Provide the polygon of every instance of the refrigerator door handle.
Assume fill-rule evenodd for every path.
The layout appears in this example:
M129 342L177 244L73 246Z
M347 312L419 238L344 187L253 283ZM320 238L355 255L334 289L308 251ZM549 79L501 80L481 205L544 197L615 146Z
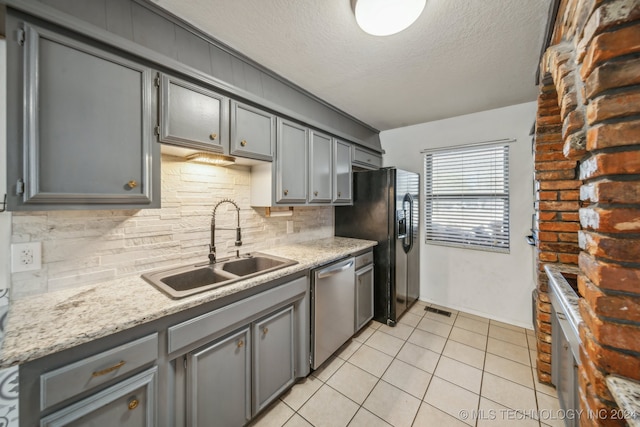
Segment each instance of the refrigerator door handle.
M414 236L413 212L414 198L410 193L406 193L403 199L403 207L404 209L404 204L408 202L409 206L408 224L406 236L403 242L403 248L406 254L412 249L414 241Z

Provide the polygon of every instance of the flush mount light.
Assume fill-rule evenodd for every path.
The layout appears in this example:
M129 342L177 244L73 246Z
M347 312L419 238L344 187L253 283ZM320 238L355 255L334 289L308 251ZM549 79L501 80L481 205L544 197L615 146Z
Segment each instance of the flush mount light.
M220 166L226 166L231 165L235 163L235 158L231 156L228 156L220 154L199 152L187 156L186 159L191 162L201 163L206 164Z
M416 21L422 12L426 4L426 0L352 0L352 5L357 23L364 31L372 35L379 36L384 36L397 33L407 28Z

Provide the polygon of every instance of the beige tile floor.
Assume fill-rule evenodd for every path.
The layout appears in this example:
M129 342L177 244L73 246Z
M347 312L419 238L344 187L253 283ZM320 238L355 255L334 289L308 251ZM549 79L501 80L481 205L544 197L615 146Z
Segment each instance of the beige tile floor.
M418 302L401 319L395 328L373 321L347 343L319 369L293 387L252 424L256 426L397 426L530 426L563 426L555 389L537 382L535 375L535 343L533 331L453 310L450 317L424 311L426 303Z

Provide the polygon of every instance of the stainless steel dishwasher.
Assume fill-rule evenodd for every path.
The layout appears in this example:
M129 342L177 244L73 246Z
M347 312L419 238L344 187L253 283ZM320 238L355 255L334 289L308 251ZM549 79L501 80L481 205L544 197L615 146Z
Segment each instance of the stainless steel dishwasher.
M354 258L348 258L313 271L312 279L311 348L312 353L311 360L311 369L316 369L326 360L343 344L354 334L355 304L355 281Z

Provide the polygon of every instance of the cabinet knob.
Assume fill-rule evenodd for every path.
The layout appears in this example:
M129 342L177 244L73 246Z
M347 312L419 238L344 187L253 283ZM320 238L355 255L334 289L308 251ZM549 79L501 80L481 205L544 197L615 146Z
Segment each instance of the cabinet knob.
M367 162L371 162L371 161L370 157L368 160L367 158Z
M210 137L211 140L216 140L217 136L217 134L215 133L211 133L209 137Z
M127 186L131 189L132 189L138 186L138 184L136 180L130 180L127 184Z
M338 192L338 197L341 197L341 192Z
M263 333L265 336L268 332L268 329L269 328L265 327L263 329Z
M239 340L237 346L238 348L242 348L244 346L244 342L243 340Z
M314 196L318 196L318 191L314 191Z
M247 145L247 141L245 140L241 140L240 144L243 148L244 147Z
M133 399L129 401L128 406L129 410L133 410L137 408L139 404L139 401L135 398L133 398Z
M288 195L288 190L286 189L285 188L284 193L285 196Z

